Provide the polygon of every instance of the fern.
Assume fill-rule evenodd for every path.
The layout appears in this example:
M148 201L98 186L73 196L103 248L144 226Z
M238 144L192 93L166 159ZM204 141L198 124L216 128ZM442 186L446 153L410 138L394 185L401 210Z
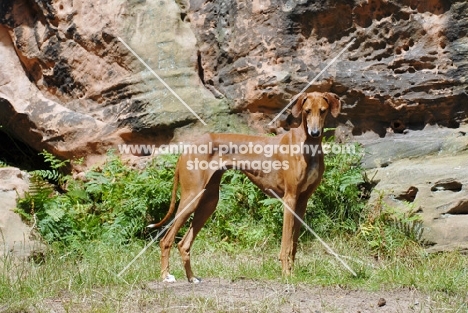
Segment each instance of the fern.
M51 153L45 150L44 150L40 153L39 154L43 156L45 162L49 164L52 169L58 170L66 166L66 165L71 162L68 160L61 160L59 159Z
M18 210L27 218L37 217L37 226L46 241L51 242L59 241L71 246L75 242L94 240L116 243L126 243L135 238L140 238L146 235L146 226L150 221L159 220L166 214L171 199L176 155L164 155L155 159L143 169L135 170L110 151L105 164L88 171L84 181L76 181L61 172L69 161L62 161L45 151L40 154L50 166L49 170L32 171L30 191L18 202ZM270 239L279 240L281 235L283 212L281 202L267 197L242 173L228 170L223 177L221 187L219 205L203 234L216 237L225 245L236 243L247 245L263 243ZM328 155L325 160L327 168L323 182L310 202L306 222L317 231L325 233L351 232L356 231L363 205L359 184L362 180L361 170L359 166L359 156L339 155ZM67 180L67 188L58 189L50 183L59 184ZM307 240L308 236L302 236L302 240Z
M424 231L423 222L420 216L416 215L412 210L407 213L396 213L389 219L395 228L404 233L407 237L415 242L419 243L423 245L428 243L422 238Z
M424 229L421 217L415 213L411 208L404 213L399 210L384 205L381 198L367 213L367 218L359 227L358 235L362 237L376 255L383 256L389 255L401 251L404 253L406 246L413 244L424 245L430 244L422 238Z
M34 176L40 177L46 180L56 183L62 184L65 178L65 177L60 170L64 168L71 161L67 160L61 160L59 159L49 152L44 150L39 154L43 156L45 162L49 164L50 169L43 170L39 170L31 171L30 174Z
M29 191L25 193L23 197L18 200L17 204L17 208L23 217L24 216L34 215L38 212L40 213L44 208L51 197L54 193L53 185L43 180L41 177L32 175L30 178L30 182Z
M365 200L361 186L364 182L362 171L360 164L362 155L359 146L356 146L356 154L329 154L325 156L325 171L321 183L308 202L308 209L305 220L315 231L323 236L331 236L335 234L352 233L356 232L359 228L359 224L365 205ZM323 141L334 144L334 137L327 137Z
M57 170L53 169L51 170L35 170L30 172L31 175L39 177L52 181L58 181L60 177L61 176Z

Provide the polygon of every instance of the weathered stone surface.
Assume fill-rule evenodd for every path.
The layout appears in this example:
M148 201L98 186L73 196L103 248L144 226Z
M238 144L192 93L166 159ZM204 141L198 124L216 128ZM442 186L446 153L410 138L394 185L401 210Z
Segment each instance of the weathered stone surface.
M367 148L366 168L378 169L379 189L395 194L395 204L402 200L420 203L428 229L425 234L441 248L460 243L465 236L459 230L466 222L466 174L466 129L442 129L437 126L455 128L467 121L468 101L468 3L464 1L374 0L357 1L259 0L246 1L176 0L121 1L3 0L0 5L0 124L5 131L39 151L44 148L63 158L88 157L89 161L122 143L143 143L158 144L187 139L208 131L262 132L270 119L350 42L356 40L310 89L335 92L343 101L343 113L336 122L330 118L328 126L340 125L340 140L345 141L357 134ZM127 43L209 124L205 127L131 54L118 37ZM289 120L284 116L278 126L288 129ZM248 123L243 125L243 116L226 114L230 111L247 116Z
M330 90L341 96L345 104L340 119L342 123L349 121L354 127L354 135L372 131L383 137L389 128L396 132L401 132L405 129L422 129L427 123L455 127L466 118L468 97L467 91L468 39L467 35L468 5L465 1L445 1L441 0L423 1L410 0L400 1L375 0L363 1L325 1L287 0L224 1L220 2L191 0L188 16L199 42L199 54L204 83L233 100L232 110L276 112L281 108L316 75L320 72L331 59L353 39L354 43L323 76L323 80L310 89Z
M408 158L415 158L440 154L457 154L461 153L467 149L467 130L465 124L461 128L453 129L437 127L438 126L429 126L422 130L413 131L409 131L402 134L389 133L383 138L379 138L375 136L364 136L358 137L358 141L365 146L366 156L363 161L364 168L385 167L398 160Z
M0 256L10 254L21 257L29 256L33 252L44 248L40 243L32 238L33 229L22 222L20 216L12 211L16 208L16 199L18 195L23 195L28 188L28 181L27 174L16 168L6 167L8 168L0 168Z
M276 113L324 67L350 40L355 42L311 89L330 90L340 95L344 103L340 123L352 125L354 135L372 131L383 137L389 128L396 133L409 129L422 129L427 123L455 127L466 118L468 46L468 4L464 1L388 1L380 0L358 1L337 0L333 1L280 0L230 1L181 0L171 1L60 1L8 0L1 3L0 18L1 62L4 67L0 75L0 122L12 134L39 150L45 148L63 157L69 158L92 154L101 154L120 143L165 143L174 137L174 128L193 124L197 120L128 50L117 38L122 38L198 113L209 122L220 111L227 109L218 98L226 97L233 111L267 112ZM183 138L192 134L182 131L177 138ZM199 132L214 130L209 127Z
M10 133L29 144L39 151L45 148L65 158L102 154L120 143L155 143L167 142L172 138L173 128L197 122L196 117L175 98L137 59L117 38L122 38L138 55L200 115L206 119L224 109L221 103L200 84L196 68L197 57L195 48L196 40L188 25L181 20L179 7L172 1L81 1L77 2L20 0L2 2L0 13L0 61L2 68L0 75L0 123Z
M423 239L432 244L431 251L436 251L457 249L468 250L468 235L466 231L468 224L468 125L455 130L440 129L434 128L419 132L415 136L410 133L381 139L376 143L371 143L367 150L372 152L366 155L364 161L369 167L367 175L377 182L370 201L377 201L383 194L383 200L387 207L403 210L412 210L418 212L422 219L424 228ZM414 144L415 149L411 150L410 142ZM384 157L377 162L377 155Z

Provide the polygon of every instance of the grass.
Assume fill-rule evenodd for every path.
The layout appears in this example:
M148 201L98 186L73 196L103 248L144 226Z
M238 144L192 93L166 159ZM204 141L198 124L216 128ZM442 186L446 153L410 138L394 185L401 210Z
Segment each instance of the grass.
M369 294L385 292L390 296L396 289L406 300L409 292L424 293L424 304L413 305L412 312L463 312L468 310L468 257L458 252L431 254L425 252L415 231L420 222L415 214L398 215L378 202L372 206L365 206L369 191L361 174L359 155L326 156L327 170L322 183L310 201L306 221L359 274L355 278L305 230L301 236L294 276L283 279L278 256L282 224L282 209L278 201L266 198L245 176L237 172L226 173L220 190L221 200L215 213L199 235L193 247L192 265L199 277L208 278L208 283L197 285L186 284L179 256L175 248L171 255L172 272L182 283L169 286L159 283L159 249L157 245L151 247L120 277L116 275L142 250L148 235L145 227L151 219L159 220L166 212L172 187L174 156L155 160L145 169L137 171L111 153L107 163L88 172L84 181L77 181L59 172L64 162L43 151L44 160L52 166L50 170L34 171L30 192L18 202L18 212L27 220L38 218L37 228L51 249L44 255L27 260L17 260L8 255L0 259L0 312L144 312L148 311L177 312L268 312L301 311L301 306L307 309L317 291L321 296L319 305L322 312L343 312L336 306L337 293L358 290ZM303 300L297 298L301 293Z
M237 247L235 252L217 243L206 241L196 241L194 247L193 266L197 274L203 277L233 281L246 279L285 286L303 285L328 287L339 286L347 290L381 291L405 288L423 293L431 297L431 308L442 308L448 312L465 312L468 308L467 300L468 290L468 257L457 252L434 254L426 254L418 245L405 250L406 256L396 255L377 260L372 255L372 251L358 240L347 238L335 239L330 243L338 253L345 256L347 261L359 275L355 278L341 266L332 256L327 254L317 241L302 243L298 254L294 276L287 279L281 277L280 265L277 259L279 244L253 247ZM42 259L18 261L8 256L0 260L0 312L48 312L58 299L65 308L89 312L133 312L132 306L140 306L142 311L152 308L162 309L182 305L189 305L190 310L198 312L210 312L220 307L214 296L189 296L174 297L169 289L150 289L147 285L159 280L159 248L155 244L123 274L121 279L117 275L143 247L144 242L140 241L125 246L119 245L113 246L95 242L74 252L55 247ZM179 256L175 248L171 256L172 273L181 281L185 280ZM245 305L253 305L260 312L269 312L270 307L261 301ZM184 290L194 286L184 282Z

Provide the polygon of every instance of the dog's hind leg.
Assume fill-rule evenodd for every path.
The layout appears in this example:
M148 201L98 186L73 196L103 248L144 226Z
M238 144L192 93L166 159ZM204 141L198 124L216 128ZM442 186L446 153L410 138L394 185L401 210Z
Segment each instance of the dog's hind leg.
M194 216L189 229L182 239L178 244L179 251L183 262L188 281L194 283L199 283L201 280L195 276L191 268L190 251L192 245L197 235L213 212L215 211L219 198L219 187L222 174L221 172L216 172L210 180L203 195L200 200L200 207L195 211Z
M181 198L174 222L173 224L166 233L160 242L161 256L161 276L164 282L174 282L175 278L169 273L169 261L170 251L175 240L176 235L180 229L186 222L194 211L196 211L200 204L200 201L203 196L198 198L192 203L190 203L198 194L193 192L186 194L181 194Z

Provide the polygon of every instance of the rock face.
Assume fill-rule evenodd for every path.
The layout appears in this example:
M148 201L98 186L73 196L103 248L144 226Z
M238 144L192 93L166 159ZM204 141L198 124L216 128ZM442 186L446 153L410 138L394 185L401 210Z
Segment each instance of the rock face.
M467 122L468 84L468 3L464 1L428 0L329 0L255 0L249 1L175 0L130 1L4 0L0 2L0 123L2 130L39 151L46 149L63 158L99 156L123 143L147 143L156 145L189 138L208 131L265 131L264 126L337 55L350 43L349 47L323 74L309 90L332 91L342 98L344 114L327 125L345 127L347 138L358 135L370 153L365 162L368 169L378 169L379 188L421 205L426 223L434 223L426 233L429 239L443 246L453 240L452 221L462 227L467 206L465 136L456 137L458 130L439 130L428 133L427 124L455 128ZM209 125L204 126L153 74L152 69ZM129 45L152 70L144 66L124 44ZM240 112L246 112L249 127L245 128ZM287 128L289 121L284 115L279 126ZM461 156L450 156L455 151Z
M197 38L200 60L204 83L233 100L231 108L237 110L276 112L281 108L316 75L351 41L355 40L349 49L322 77L323 81L310 89L330 90L340 95L345 104L340 122L354 125L354 134L361 134L369 130L383 136L388 128L400 133L406 128L421 129L428 123L455 127L466 118L468 47L467 27L468 5L465 1L445 1L441 0L421 1L412 0L396 1L378 0L356 1L257 0L251 1L224 1L220 2L191 0L188 15Z
M28 188L28 183L27 174L16 168L9 168L0 168L0 257L6 254L10 254L21 257L29 256L31 252L39 250L43 248L40 243L32 239L32 229L22 222L20 216L13 212L16 207L16 199L18 195L22 195Z
M423 234L422 239L431 245L430 251L438 251L458 249L468 251L468 234L466 230L468 223L468 129L466 125L458 129L444 129L436 127L429 127L422 131L412 131L405 134L397 134L376 140L361 140L366 148L365 166L367 167L367 176L378 182L373 191L371 201L383 201L385 209L394 209L405 212L412 211L421 217L423 224Z
M325 72L311 90L331 90L342 98L344 106L339 122L352 125L354 135L372 131L383 137L389 128L398 133L406 129L421 129L428 123L454 127L466 119L468 46L468 5L465 1L417 0L392 1L382 0L354 1L345 0L325 1L290 0L216 1L201 0L115 1L98 2L87 0L77 2L57 0L4 0L0 6L0 61L2 68L0 75L0 123L6 131L40 151L45 148L64 158L101 154L121 143L166 143L172 139L192 135L191 131L173 131L179 127L194 124L198 119L175 98L123 44L120 37L210 125L201 131L235 131L233 121L216 122L216 116L228 109L225 103L229 103L231 112L242 111L276 113L313 78L350 42L354 41L347 51ZM252 120L258 119L259 115L251 114ZM216 100L225 97L226 101Z
M126 43L199 114L206 117L222 110L222 105L201 85L196 70L196 40L188 24L181 21L179 7L172 1L109 1L97 3L93 1L50 1L16 0L2 2L0 6L0 61L2 68L0 75L0 123L8 132L40 151L45 148L64 158L101 154L121 143L129 142L136 143L143 141L154 144L166 142L172 138L175 126L183 126L197 121L196 117L179 102L124 45L119 38Z

